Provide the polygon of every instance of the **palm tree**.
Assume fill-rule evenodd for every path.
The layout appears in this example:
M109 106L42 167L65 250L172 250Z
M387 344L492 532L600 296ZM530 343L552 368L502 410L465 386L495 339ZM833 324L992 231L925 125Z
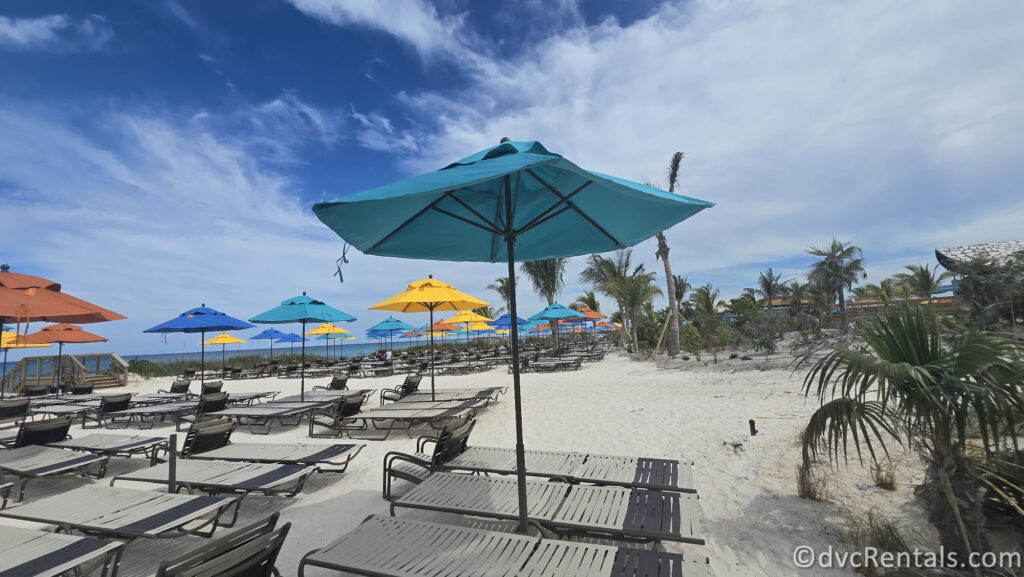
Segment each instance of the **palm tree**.
M494 282L486 286L486 289L496 291L504 302L505 304L504 308L497 311L500 315L501 310L510 310L509 305L510 296L509 292L510 288L510 284L509 277L497 277ZM518 276L515 281L518 282Z
M806 283L801 283L797 280L794 279L789 282L786 289L786 292L789 296L789 304L790 308L799 312L804 309L804 299L808 297L810 292L810 285Z
M556 258L523 262L520 269L530 280L535 291L546 300L549 306L554 303L564 284L564 275L568 258Z
M669 298L668 338L667 347L667 352L670 357L678 356L680 350L679 339L679 307L676 298ZM656 259L660 259L664 265L666 280L666 294L673 297L677 294L674 284L675 280L669 260L669 248L664 232L658 232L656 236L658 245L656 253ZM674 193L678 182L678 175L681 162L685 153L677 151L672 155L667 176L669 193Z
M804 468L822 453L831 463L846 458L850 438L859 459L865 449L877 463L879 449L888 455L887 439L919 449L925 459L930 519L937 527L944 547L965 559L969 551L983 551L987 545L982 508L985 487L1007 502L1015 498L996 488L994 478L968 459L968 447L992 463L1006 442L1019 454L1017 442L1020 424L1014 415L1024 403L1020 389L1022 378L1020 366L1024 345L1009 336L972 330L952 335L943 334L933 310L913 305L881 316L865 318L863 325L866 347L843 345L816 361L803 382L804 394L817 396L822 405L810 418L802 437ZM810 352L801 361L810 360ZM1010 491L1023 492L1019 487Z
M645 272L643 263L636 267L630 274L610 279L604 287L614 299L622 303L623 316L624 320L623 325L627 332L631 332L635 352L639 349L639 345L635 321L640 318L643 308L652 303L655 296L662 294L661 289L655 285L656 279L656 274L652 272Z
M631 249L624 249L616 252L614 258L605 257L599 254L593 254L588 257L586 267L579 273L579 280L594 287L598 291L616 300L619 318L625 318L623 303L609 291L608 287L611 280L628 275L631 267ZM626 342L626 331L619 331L620 345L624 346Z
M681 307L683 303L687 300L687 293L689 293L692 288L686 276L676 275L674 277L674 292L677 305Z
M877 301L883 303L888 303L897 299L897 282L892 278L887 278L880 281L878 285L870 283L853 289L853 293L856 297Z
M773 301L774 297L779 296L785 289L785 284L781 282L781 275L775 275L771 266L767 271L760 273L758 283L757 293L767 299L768 309L769 314L773 312Z
M493 320L498 316L500 316L501 309L496 310L491 306L483 306L473 310L473 312L485 317L489 318Z
M694 290L691 295L690 299L694 306L696 314L705 315L715 314L715 309L721 292L709 283Z
M520 269L530 280L536 292L547 300L548 306L554 303L564 284L564 274L569 258L556 258L531 261L522 263ZM552 329L552 338L555 349L559 348L557 321L553 321L551 325Z
M857 283L859 278L866 278L866 273L863 266L863 254L860 248L848 243L842 243L833 238L831 245L827 248L819 248L812 245L806 253L822 258L812 264L808 279L818 283L824 289L826 298L833 302L838 298L841 318L841 333L847 333L847 319L845 291L852 289L853 284Z
M583 307L586 307L594 311L600 312L600 305L598 300L594 291L584 291L583 295L578 298L568 306L574 310L578 310Z
M931 296L940 285L942 280L950 277L951 273L947 272L943 272L936 277L937 270L931 270L928 264L922 265L908 265L905 267L910 273L898 273L894 276L898 281L904 284L912 295L918 298L925 299L929 299Z

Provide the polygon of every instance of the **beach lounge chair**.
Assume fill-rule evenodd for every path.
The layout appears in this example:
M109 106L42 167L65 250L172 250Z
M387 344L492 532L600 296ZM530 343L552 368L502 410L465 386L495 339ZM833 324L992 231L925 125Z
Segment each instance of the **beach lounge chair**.
M527 577L705 577L708 573L707 559L686 560L682 554L590 543L562 541L409 519L372 515L356 528L329 545L306 554L299 563L299 577L303 576L307 567L317 567L351 574L378 577L434 577L440 574L450 577L516 576Z
M221 497L172 494L166 492L94 485L88 485L30 503L0 511L0 517L4 517L57 526L59 531L69 533L73 531L121 539L177 537L184 535L211 536L218 526L231 527L219 520L231 508L237 506L238 497Z
M224 392L215 392L201 395L194 411L192 412L180 412L176 413L176 430L181 431L183 423L195 423L200 421L208 414L224 410L227 406L229 395Z
M94 388L94 383L82 383L73 385L68 394L75 395L88 395L93 394Z
M208 382L202 383L201 391L200 395L208 395L221 392L223 387L223 381L212 381Z
M666 540L703 545L705 541L699 536L697 496L692 494L621 487L578 485L540 481L526 481L528 517L542 528L557 535L594 537L643 542L658 542ZM455 473L435 472L391 504L392 516L397 508L411 508L509 520L518 520L518 495L516 479L488 477Z
M383 406L386 400L396 401L416 392L421 382L422 375L414 375L406 376L403 383L393 389L382 389L380 396L380 404Z
M82 424L82 428L100 428L109 425L105 422L109 417L111 420L111 424L119 424L117 420L110 416L110 414L126 410L130 407L132 393L124 393L113 395L105 395L100 398L98 407L88 409L81 413ZM89 425L90 422L95 423L95 425ZM127 422L124 422L124 426L127 427Z
M183 380L188 380L190 381L196 378L197 370L195 369L184 369L182 373L179 378Z
M392 500L392 479L401 479L417 484L421 482L432 473L442 470L444 464L466 451L469 437L475 425L475 419L469 419L450 427L446 427L435 437L422 437L418 440L415 453L411 454L395 451L388 452L383 459L383 499ZM427 444L432 444L432 450L428 454L426 450Z
M230 436L237 424L227 419L196 424L190 428L180 454L185 458L204 460L214 460L239 462L273 463L309 466L315 466L320 473L343 473L351 461L366 446L361 444L272 444L230 443Z
M316 467L286 464L182 459L176 462L175 484L178 490L184 489L191 493L198 491L209 494L234 493L244 496L253 492L269 495L293 496L300 492L309 476L316 472ZM111 486L120 481L144 482L169 485L170 464L159 464L154 466L115 476L111 480Z
M102 478L106 471L108 457L90 454L84 455L78 452L46 447L46 443L62 441L68 438L68 431L72 422L67 417L47 420L23 423L10 450L0 450L0 483L9 475L19 479L17 501L22 501L27 484L30 480L67 473L77 473L84 477ZM89 472L92 465L97 465L99 469Z
M265 391L261 392L237 393L232 393L228 401L228 405L250 405L256 402L261 402L265 399L271 399L275 398L279 391Z
M0 576L55 576L68 574L79 575L95 572L98 568L100 577L116 577L124 543L93 538L60 534L37 530L5 526L0 526Z
M362 411L363 400L362 396L342 397L342 401L321 414L310 415L308 436L313 438L320 437L339 437L346 431L351 429L366 430L367 424L364 420L361 425L357 425L353 417ZM317 427L329 429L332 433L328 434L316 431Z
M348 375L335 375L327 386L314 386L311 390L325 390L332 391L347 390Z
M27 418L31 399L22 397L23 398L13 398L0 401L0 426L7 428L16 427Z
M578 483L695 493L692 462L661 458L622 456L571 452L526 450L525 454L527 475L570 483ZM444 463L442 470L489 474L513 475L516 471L516 457L514 449L491 447L470 447L456 457Z
M275 422L283 426L298 426L301 422L302 418L319 412L329 411L331 407L342 402L342 398L324 398L301 402L270 402L252 406L229 407L208 415L212 417L226 417L236 419L240 424L245 423L252 434L268 434Z
M157 393L174 394L184 394L188 395L190 386L191 380L187 378L180 378L175 380L167 390L158 389Z
M141 429L151 429L157 421L163 421L172 416L177 421L178 415L192 413L196 410L199 400L188 400L186 401L177 401L141 406L135 406L119 412L107 414L112 418L112 423L107 424L108 428L115 424L113 421L116 416L116 425L125 427L134 423Z
M122 457L129 458L134 455L141 454L149 458L151 466L157 463L160 453L166 453L168 449L168 439L163 437L149 437L134 435L91 434L84 437L49 443L49 447L81 451L109 457Z
M500 395L506 392L507 387L497 387L474 388L460 389L436 389L433 398L437 401L466 400L475 399L487 399L493 402L497 401ZM431 393L427 392L417 392L403 398L401 402L412 401L431 401Z
M225 577L229 576L268 577L280 575L274 566L278 555L290 528L290 523L286 523L282 527L275 529L280 513L273 513L270 517L224 536L212 540L208 543L193 549L184 555L169 561L161 562L154 577Z
M477 412L477 408L456 406L450 407L420 408L406 409L389 406L370 409L348 417L352 421L359 421L366 425L372 425L373 430L386 432L380 440L387 439L391 432L395 430L403 430L407 432L419 426L426 426L439 431L444 427L460 420L474 418ZM355 428L348 428L349 437ZM361 430L370 430L368 426Z
M20 391L22 396L27 397L33 397L49 395L54 393L55 391L53 387L49 385L26 385Z

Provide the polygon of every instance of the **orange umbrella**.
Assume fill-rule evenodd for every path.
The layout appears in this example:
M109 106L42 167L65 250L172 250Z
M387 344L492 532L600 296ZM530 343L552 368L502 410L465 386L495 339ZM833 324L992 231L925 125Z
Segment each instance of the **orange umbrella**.
M62 292L60 284L38 277L9 272L9 265L1 265L0 270L0 321L8 320L18 323L38 321L66 323L89 323L125 319L124 316Z
M5 264L0 266L0 326L6 321L12 321L18 324L39 321L62 323L90 323L124 319L124 316L62 292L60 284L40 277L8 272L10 267ZM4 398L4 389L0 386L0 399ZM6 356L3 370L6 374Z
M48 344L57 343L59 347L57 363L57 369L54 373L54 383L58 382L62 367L61 363L62 347L64 343L86 343L105 342L109 339L84 331L80 326L69 324L58 324L46 327L37 332L16 338L16 344L23 345Z

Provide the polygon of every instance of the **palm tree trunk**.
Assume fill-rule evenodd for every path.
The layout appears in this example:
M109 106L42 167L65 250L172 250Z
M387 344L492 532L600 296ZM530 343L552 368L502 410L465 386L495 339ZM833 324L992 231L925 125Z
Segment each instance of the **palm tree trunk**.
M843 286L839 286L838 293L839 302L841 323L840 332L842 334L847 334L847 315L845 297Z
M679 316L678 303L675 297L675 284L669 260L669 249L666 238L663 232L657 233L658 247L656 256L662 260L665 268L667 294L669 302L669 326L667 348L667 353L669 357L674 357L678 355L680 351L679 336Z

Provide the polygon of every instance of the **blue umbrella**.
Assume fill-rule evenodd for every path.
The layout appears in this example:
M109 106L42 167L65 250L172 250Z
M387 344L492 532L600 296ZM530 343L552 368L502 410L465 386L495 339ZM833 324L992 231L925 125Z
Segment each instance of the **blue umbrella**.
M201 307L191 309L172 319L143 331L147 333L171 333L175 332L188 333L201 333L201 343L205 341L205 332L209 331L220 332L253 328L252 324L230 316L202 304ZM205 344L201 344L201 383L204 382L205 362Z
M586 319L586 315L573 310L558 303L553 303L541 311L529 317L531 321L538 321L545 320L553 322L553 329L559 328L558 323L559 320L575 319ZM553 339L557 346L557 330L553 330Z
M259 334L250 338L250 340L270 340L270 357L273 358L273 349L274 339L278 339L287 335L275 329L267 329Z
M501 143L432 172L313 206L315 215L342 238L365 254L434 260L507 262L509 280L509 314L516 317L515 262L604 252L634 245L714 205L708 202L669 193L645 185L585 170L536 142L511 142L503 138ZM511 324L511 334L520 527L525 534L527 526L525 449L523 443L517 324Z
M509 329L512 323L511 316L507 313L502 315L490 323L494 328ZM516 316L516 323L521 326L530 324L530 322Z
M294 343L299 342L304 342L308 340L302 336L294 333L283 334L285 335L275 341L271 341L280 344L286 343L290 343L292 348L292 355L293 353ZM304 362L304 356L303 358L303 364Z
M300 400L304 400L305 331L307 322L349 322L356 321L355 317L327 305L321 301L311 298L304 291L302 295L282 301L281 305L249 319L251 322L263 324L282 324L298 322L302 324L302 348L300 373L301 377L300 392Z
M377 331L386 332L393 342L393 332L399 330L405 331L413 329L414 327L390 316L384 320L369 328L368 331Z

